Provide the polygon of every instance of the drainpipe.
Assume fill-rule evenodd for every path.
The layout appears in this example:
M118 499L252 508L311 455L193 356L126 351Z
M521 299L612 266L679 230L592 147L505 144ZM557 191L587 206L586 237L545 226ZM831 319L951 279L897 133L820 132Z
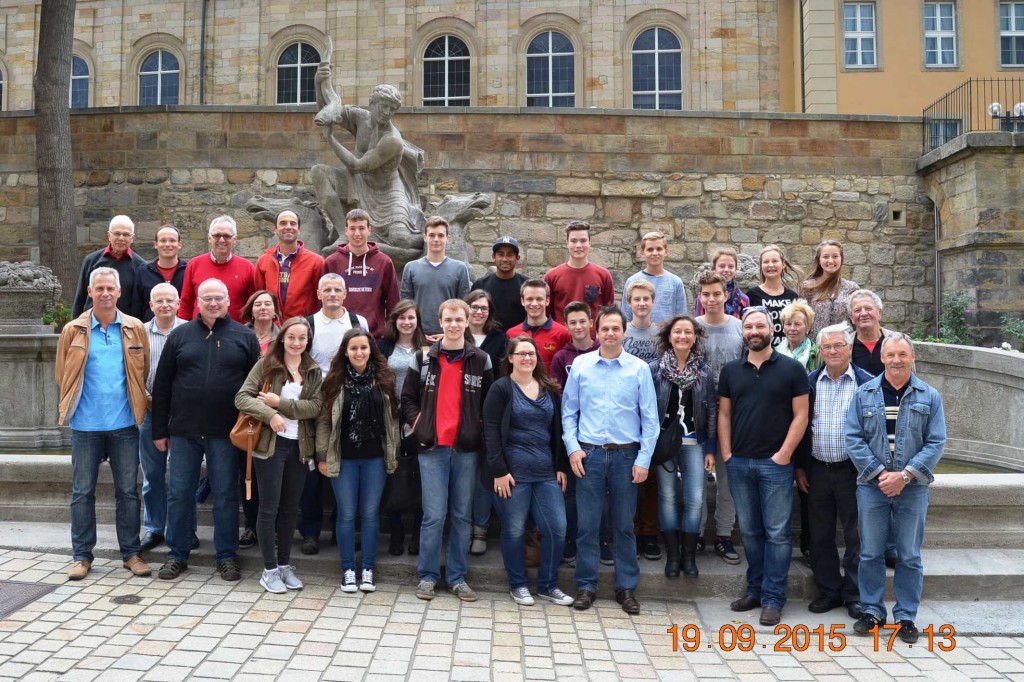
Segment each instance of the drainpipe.
M801 113L806 113L806 91L805 72L806 68L805 59L805 34L804 7L806 0L800 0L798 9L799 15L799 38L800 42L799 49L800 68L801 108Z
M206 60L206 31L208 0L202 0L201 11L200 57L199 64L200 81L199 88L199 105L205 104Z
M941 280L941 256L939 248L941 228L940 219L940 212L938 204L933 202L933 216L935 248L935 320L934 322L936 339L941 337L940 322L939 318L942 305Z

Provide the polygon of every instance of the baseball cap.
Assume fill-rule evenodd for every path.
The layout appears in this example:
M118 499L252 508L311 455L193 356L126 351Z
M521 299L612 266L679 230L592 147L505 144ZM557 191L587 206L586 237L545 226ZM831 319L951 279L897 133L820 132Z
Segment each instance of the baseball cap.
M519 242L514 237L508 236L502 236L495 241L492 248L492 253L496 252L500 246L509 246L513 248L517 255L521 253Z

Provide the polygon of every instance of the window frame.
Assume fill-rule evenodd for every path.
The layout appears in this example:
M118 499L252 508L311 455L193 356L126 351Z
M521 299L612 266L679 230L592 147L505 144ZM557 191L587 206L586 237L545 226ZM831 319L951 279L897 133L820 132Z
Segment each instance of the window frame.
M844 70L856 71L873 70L882 70L881 59L880 22L879 3L873 0L868 1L856 0L857 1L842 2L839 20L842 24L842 40L840 47L842 57L841 62ZM873 40L872 55L875 61L870 64L862 64L863 56L866 52L862 47L862 41L868 39ZM846 10L849 6L857 9L855 20L858 30L846 31ZM861 8L870 7L872 12L872 31L860 30L864 18L861 14ZM849 38L857 41L857 47L856 52L858 63L849 63L846 42Z
M432 37L424 43L419 55L422 62L420 78L421 90L420 102L423 107L444 108L456 106L472 106L473 98L473 49L470 42L460 35L451 31L447 31ZM449 68L452 61L465 62L468 88L465 96L454 97L450 95ZM443 63L444 91L444 97L427 97L427 63ZM443 38L445 42L444 57L427 57L426 52L434 43ZM465 56L451 56L449 47L451 38L457 40L462 44L466 51ZM464 100L464 103L453 104L448 100Z
M577 108L581 106L578 98L582 95L579 91L579 62L577 58L580 52L574 36L558 27L546 26L533 33L525 43L522 52L524 59L525 72L524 77L524 98L526 107L541 109ZM571 92L556 92L552 90L553 80L553 58L571 55L573 60L573 75L571 80L572 88ZM545 57L547 61L548 85L546 93L530 93L530 61L544 59ZM570 53L553 51L551 39L553 33L558 33L568 41L574 50ZM533 42L542 35L548 35L547 52L530 54L529 49ZM556 97L572 97L572 104L568 106L555 106L552 100ZM545 97L549 100L546 106L530 104L530 99Z
M181 103L182 83L183 73L180 56L163 46L157 45L142 53L136 72L136 80L138 88L137 96L138 106L173 106ZM143 76L152 76L157 75L157 101L149 103L143 102L143 85L142 80ZM163 102L164 76L172 74L177 77L175 99L174 103ZM152 54L158 54L158 71L143 71L144 64ZM173 70L163 70L163 53L174 57L177 63L177 68Z
M1000 69L1018 70L1024 67L1024 61L1017 63L1004 63L1002 44L1004 38L1008 38L1015 42L1024 40L1024 30L1002 30L1002 11L1004 6L1009 7L1010 11L1011 27L1017 15L1015 9L1019 8L1021 17L1024 18L1024 2L997 0L996 13L996 27L998 38L996 44L997 64ZM1014 49L1010 53L1018 51Z
M925 0L921 6L922 48L922 67L929 70L957 69L961 66L960 57L960 43L959 36L961 23L960 18L959 3L955 0ZM942 44L943 39L952 39L952 63L928 63L929 54L928 43L929 38L936 40L936 56L941 59L941 55L949 50L943 49ZM949 30L941 29L940 24L942 19L940 11L941 6L948 6L952 9L951 17L953 27ZM937 12L935 16L936 28L929 31L927 27L928 18L927 14L929 7L935 7Z
M937 118L928 120L928 129L929 151L933 150L962 135L964 128L962 118ZM947 128L944 126L954 125L955 127L953 134L947 136Z
M655 70L654 76L655 90L651 91L638 91L636 87L635 76L630 78L630 101L632 109L645 110L656 110L681 111L685 109L686 101L683 53L685 52L684 42L673 30L664 26L657 25L647 27L638 33L632 41L630 53L630 62L631 74L636 62L636 55L641 54L653 54ZM660 69L661 61L659 57L663 54L678 54L679 60L679 90L660 90ZM653 50L638 50L634 47L641 37L651 30L655 30L655 46ZM637 109L635 100L638 95L653 95L655 99L655 107L651 109ZM678 94L680 99L680 108L662 108L660 104L662 94L667 95ZM662 31L671 35L676 41L678 48L661 49L659 36Z
M73 110L90 109L92 84L91 82L93 74L88 59L78 54L72 54L72 68L69 86L69 109ZM80 107L75 107L73 102L74 92L74 85L76 80L80 81L84 80L86 82L85 101L85 105ZM74 72L74 64L76 59L81 61L85 66L87 72L85 76L76 76Z
M315 82L315 69L313 73L313 99L309 101L301 101L303 89L302 82L303 68L318 65L323 59L322 50L311 42L300 37L285 44L277 53L273 66L274 102L275 106L301 106L317 104L317 96ZM297 72L296 81L296 101L286 102L280 101L281 90L280 85L281 70L293 70ZM281 65L281 60L286 52L294 46L298 51L296 64ZM318 58L315 64L302 61L303 47L307 47L317 52Z

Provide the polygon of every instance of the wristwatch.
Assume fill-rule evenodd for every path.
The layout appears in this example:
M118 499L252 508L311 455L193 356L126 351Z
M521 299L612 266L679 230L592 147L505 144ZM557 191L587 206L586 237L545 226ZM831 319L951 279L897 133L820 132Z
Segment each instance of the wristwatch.
M904 483L906 485L910 484L910 483L913 479L913 477L905 471L901 471L901 476Z

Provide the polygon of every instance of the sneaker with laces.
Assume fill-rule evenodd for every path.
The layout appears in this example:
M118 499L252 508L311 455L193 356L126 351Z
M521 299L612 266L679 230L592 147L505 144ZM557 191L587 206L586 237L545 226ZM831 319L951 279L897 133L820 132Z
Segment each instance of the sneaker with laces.
M182 561L175 559L169 559L160 567L158 574L158 578L164 580L173 580L180 576L181 573L188 568L187 562Z
M278 566L278 570L280 571L282 581L288 590L301 590L304 586L295 573L294 569L289 564L284 566Z
M374 577L374 570L365 568L361 572L361 576L359 589L364 592L374 592L376 589Z
M740 564L740 558L734 547L731 538L724 536L715 536L715 553L722 558L725 563L735 565Z
M561 563L568 566L575 566L577 555L576 543L567 541L564 546Z
M217 571L223 580L228 581L239 581L241 578L241 573L240 568L236 560L232 559L227 559L217 565Z
M887 623L885 618L881 618L871 613L865 612L854 624L853 628L856 633L863 635L869 634L871 630L877 627L883 626Z
M535 601L529 590L526 586L510 589L510 595L516 604L530 606L534 605Z
M424 600L432 600L436 595L436 583L433 581L424 579L419 581L415 594L417 598Z
M358 591L358 588L356 580L356 572L352 569L346 569L343 574L343 579L341 585L341 591L348 593L354 593Z
M917 642L919 638L919 631L913 620L903 619L899 621L900 628L898 632L898 637L905 643L912 644Z
M475 602L478 598L476 594L466 582L461 582L450 587L450 592L459 598L462 602Z
M282 594L287 592L287 588L282 579L281 571L278 567L274 569L264 569L260 581L260 585L268 592L276 594Z
M538 592L538 597L558 605L567 606L572 606L575 600L570 596L565 593L558 587L555 587L546 592Z

